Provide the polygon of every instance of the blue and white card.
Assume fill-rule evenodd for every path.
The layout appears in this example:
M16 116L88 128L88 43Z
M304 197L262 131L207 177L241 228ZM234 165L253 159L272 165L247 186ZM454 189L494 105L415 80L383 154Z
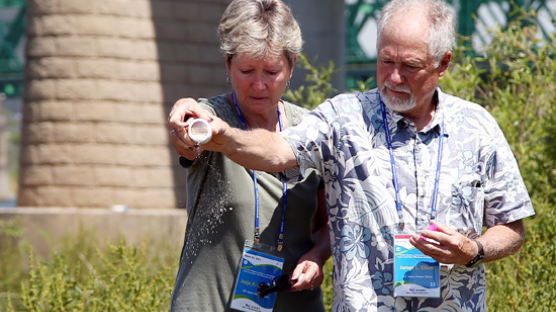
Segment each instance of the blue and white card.
M439 263L431 257L424 254L409 242L410 235L396 235L394 243L394 296L407 297L440 297L440 276Z
M272 285L273 281L281 277L284 259L251 247L246 244L244 249L239 272L236 283L234 293L230 307L239 311L252 312L272 312L277 294L276 292L272 292L260 299L258 295L258 289L260 284Z

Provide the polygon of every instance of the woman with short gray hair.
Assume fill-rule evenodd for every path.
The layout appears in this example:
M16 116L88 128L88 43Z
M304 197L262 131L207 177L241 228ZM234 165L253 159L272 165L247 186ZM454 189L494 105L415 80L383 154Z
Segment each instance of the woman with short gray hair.
M241 53L249 54L256 58L271 56L280 56L284 51L290 63L302 52L302 40L301 31L289 8L282 1L264 1L238 0L231 3L224 12L218 30L218 35L221 52L229 58L236 54Z
M324 312L320 285L323 279L322 267L330 254L327 215L325 208L321 177L315 170L302 180L293 184L282 183L276 176L264 172L252 171L238 165L221 153L204 151L202 143L195 148L188 148L185 144L193 118L187 113L190 106L199 106L229 123L233 127L245 129L263 128L278 132L299 122L306 110L281 99L293 72L294 66L302 47L301 31L289 8L281 0L233 0L225 10L218 28L218 37L232 91L228 93L206 99L182 99L175 104L169 117L170 138L175 149L181 155L180 162L187 169L187 201L188 223L171 305L171 311L225 311L238 309L245 311L257 305L278 311ZM242 274L253 269L244 267L248 250L253 250L284 259L282 274L274 283L261 283L255 275L246 279Z

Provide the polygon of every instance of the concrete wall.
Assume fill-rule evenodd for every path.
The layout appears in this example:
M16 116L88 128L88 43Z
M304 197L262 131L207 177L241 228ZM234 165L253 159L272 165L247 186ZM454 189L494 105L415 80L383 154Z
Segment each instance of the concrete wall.
M114 204L126 204L133 208L161 208L176 207L175 155L169 148L166 126L167 104L176 98L177 84L186 85L190 76L180 68L165 69L167 55L159 52L170 49L176 58L188 54L179 50L178 44L167 44L173 34L185 34L187 26L183 19L168 20L168 16L184 16L190 9L176 1L156 1L140 0L102 0L94 1L66 0L30 0L28 4L28 41L22 135L22 143L18 201L20 206L109 207Z
M58 250L65 241L74 239L78 233L90 235L87 239L92 243L101 246L108 242L115 243L123 238L129 245L138 245L147 242L153 251L161 247L168 247L174 251L176 261L178 261L183 241L187 217L185 211L181 209L143 209L124 212L113 211L108 209L90 209L61 207L41 208L28 207L24 209L18 208L0 208L0 220L15 220L23 231L21 239L31 244L38 254L46 256L54 250Z

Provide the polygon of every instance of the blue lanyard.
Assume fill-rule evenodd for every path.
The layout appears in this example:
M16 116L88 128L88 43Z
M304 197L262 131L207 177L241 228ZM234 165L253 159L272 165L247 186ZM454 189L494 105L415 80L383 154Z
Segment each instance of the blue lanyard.
M405 226L402 208L402 204L400 199L398 178L396 170L396 166L390 134L386 114L385 104L380 97L380 102L387 143L389 151L393 182L395 193L396 208L398 213L398 217L400 221L399 226L402 231ZM440 132L438 154L434 188L432 198L431 219L435 220L437 208L438 191L442 157L444 130L444 121L443 119L440 126L441 134Z
M259 244L260 239L259 210L259 199L257 177L256 171L252 169L253 175L254 186L255 206L255 222L254 243L255 245ZM280 251L283 249L284 242L284 238L285 216L287 204L287 183L283 182L282 193L283 191L283 200L280 230L279 236L277 242L277 250ZM233 91L232 95L235 108L237 113L244 128L244 129L248 129L246 121L237 103L237 99L235 91ZM277 110L278 118L280 130L281 132L283 130L283 126L281 118L281 114L278 105Z

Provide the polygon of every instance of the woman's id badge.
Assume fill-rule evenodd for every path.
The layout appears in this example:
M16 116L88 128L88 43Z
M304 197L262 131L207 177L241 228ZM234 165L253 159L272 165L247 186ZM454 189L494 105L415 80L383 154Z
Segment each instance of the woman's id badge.
M259 289L264 289L276 283L277 279L281 277L284 259L275 255L271 248L262 244L254 246L252 241L246 241L244 247L243 253L237 279L230 308L247 312L258 311L266 311L271 312L275 303L277 292L271 292L259 298Z
M424 254L409 242L410 235L395 235L394 246L394 296L405 297L440 297L440 278L439 263L431 257Z

